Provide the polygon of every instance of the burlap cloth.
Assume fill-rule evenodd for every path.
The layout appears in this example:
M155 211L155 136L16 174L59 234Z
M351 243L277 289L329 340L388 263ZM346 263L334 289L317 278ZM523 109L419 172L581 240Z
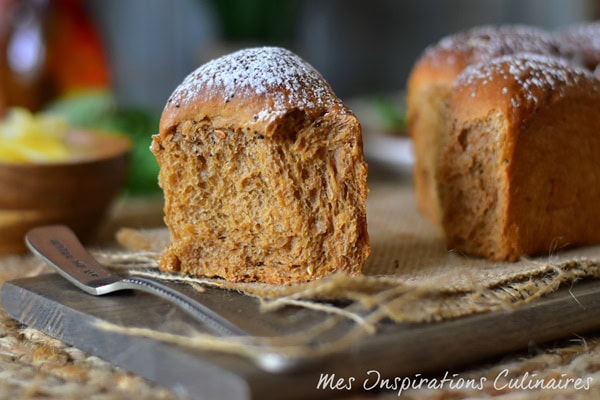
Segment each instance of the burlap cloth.
M600 246L567 250L559 249L545 256L513 263L490 263L446 251L440 230L421 218L416 211L411 186L405 182L372 182L368 205L369 230L373 250L361 277L335 275L318 282L287 287L255 284L233 284L219 280L183 278L194 285L210 285L239 290L259 299L266 312L288 305L308 307L343 318L351 318L368 333L382 317L398 321L433 322L501 308L517 307L556 290L560 285L573 284L584 278L594 279L600 277ZM98 358L92 357L11 320L2 312L0 316L0 398L177 398L176 394L111 366ZM459 389L404 391L402 398L461 398L465 397L538 398L600 398L600 338L593 336L566 338L564 342L529 349L527 353L510 355L500 362L461 372L462 377L490 377L482 390ZM105 263L141 275L157 275L156 258L168 239L165 228L139 229L160 224L160 203L155 200L125 199L120 202L95 249L95 254ZM590 390L530 390L508 389L497 391L491 386L494 377L506 367L516 379L526 371L544 379L565 376L591 380ZM47 268L27 255L0 258L0 281L47 272ZM344 299L352 305L342 310L322 299ZM118 241L126 250L114 248L108 239L117 234ZM182 277L161 275L165 278L178 280ZM397 393L391 392L389 398L397 398Z

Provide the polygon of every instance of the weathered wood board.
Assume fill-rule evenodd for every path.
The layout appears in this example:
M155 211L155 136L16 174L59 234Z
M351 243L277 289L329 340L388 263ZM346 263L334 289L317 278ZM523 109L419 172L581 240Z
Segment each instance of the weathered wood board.
M364 377L368 370L378 370L383 376L400 377L454 370L477 361L526 348L533 342L539 343L586 333L600 328L600 281L585 282L514 310L488 313L435 324L384 325L378 334L361 341L348 351L307 365L293 372L276 374L265 372L246 359L236 356L191 350L150 339L130 336L100 329L96 323L100 320L129 327L142 327L181 334L203 328L184 313L162 299L141 292L126 292L96 297L81 292L58 275L52 274L8 282L2 288L2 305L10 316L45 333L192 398L201 399L251 399L274 398L286 399L325 398L349 394L346 390L330 390L316 389L321 373L334 373L340 377ZM209 288L205 293L195 295L205 304L232 318L244 328L262 335L293 331L295 327L313 323L323 317L320 313L292 308L262 315L255 300L235 292Z

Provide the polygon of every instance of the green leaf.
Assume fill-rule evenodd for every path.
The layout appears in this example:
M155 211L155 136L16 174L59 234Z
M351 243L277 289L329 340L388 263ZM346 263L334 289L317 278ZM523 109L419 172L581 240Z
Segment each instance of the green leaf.
M150 152L151 136L158 132L160 115L138 107L127 107L119 106L114 96L107 92L89 92L61 99L51 104L46 110L62 116L73 126L85 129L92 129L125 134L132 140L133 146L131 156L131 164L126 186L127 192L131 194L150 194L159 192L158 179L159 168L154 155Z

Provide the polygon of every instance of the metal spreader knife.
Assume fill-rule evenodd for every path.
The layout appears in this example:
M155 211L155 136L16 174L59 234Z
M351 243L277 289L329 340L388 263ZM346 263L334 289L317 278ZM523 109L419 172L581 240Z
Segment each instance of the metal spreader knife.
M147 292L158 296L173 303L203 323L215 333L226 336L245 336L249 334L202 304L188 296L154 280L141 277L128 277L124 278L110 271L103 266L85 249L71 229L63 225L49 225L35 228L29 231L25 238L26 245L36 255L43 259L61 275L86 293L97 296L123 290L132 289Z

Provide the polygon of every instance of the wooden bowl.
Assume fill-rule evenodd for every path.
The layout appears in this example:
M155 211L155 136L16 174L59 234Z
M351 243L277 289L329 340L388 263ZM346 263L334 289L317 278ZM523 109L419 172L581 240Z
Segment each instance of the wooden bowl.
M68 161L56 163L30 163L26 164L0 163L0 254L20 253L27 251L24 241L24 236L27 231L35 226L60 223L68 225L84 240L88 239L99 225L117 194L122 189L126 179L131 147L130 141L124 137L74 129L67 134L67 143L76 156Z

